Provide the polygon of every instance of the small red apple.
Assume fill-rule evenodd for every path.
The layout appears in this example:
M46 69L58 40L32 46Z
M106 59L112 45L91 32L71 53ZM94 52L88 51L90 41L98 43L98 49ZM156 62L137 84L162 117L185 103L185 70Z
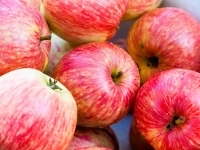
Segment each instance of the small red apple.
M83 149L85 150L87 147L87 150L89 150L92 148L106 148L114 150L118 150L119 148L118 143L114 137L117 135L113 134L115 132L110 133L111 128L92 128L77 126L75 131L73 139L68 148L68 150L79 150Z
M71 0L43 0L43 5L44 15L48 23L51 30L60 37L67 41L71 43L78 44L82 44L92 42L105 41L111 39L116 33L119 27L120 22L125 12L127 6L128 0L100 0L96 1L92 0L75 0L77 1Z
M30 68L24 68L18 69L5 74L0 77L0 119L1 117L0 126L0 149L5 150L34 150L38 149L43 150L66 150L72 140L75 131L77 120L77 108L76 103L73 97L69 91L60 83L51 78L38 70Z
M163 0L129 0L127 8L125 13L122 19L124 21L136 19L141 16L147 12L152 10L160 6L160 5Z
M139 90L135 101L134 112L135 123L137 128L145 139L157 150L195 150L200 149L200 99L200 73L192 70L182 69L172 69L160 72L154 76L145 83L142 86Z
M74 97L77 103L78 111L78 125L90 127L105 127L117 122L121 119L131 110L134 99L138 89L140 85L139 82L139 72L137 67L135 63L127 52L116 45L110 42L94 42L92 43L84 44L80 46L73 49L62 57L63 58L59 61L54 70L52 76L53 77L67 87Z
M185 11L179 8L169 7L164 7L162 8L157 8L145 14L138 19L136 21L132 26L129 31L127 38L127 51L132 57L139 67L140 73L141 85L154 75L162 71L174 68L179 68L190 69L195 71L200 72L200 26L198 21L192 15Z
M154 149L141 134L137 128L135 124L135 120L133 119L130 127L129 138L131 146L132 149L135 150L133 149L140 150L154 150Z
M50 33L49 29L45 20L37 9L35 9L33 5L24 1L16 0L15 1L11 0L4 0L0 2L0 23L1 21L0 30L0 64L1 68L0 71L0 75L4 74L15 69L24 68L32 68L37 69L41 71L44 71L48 63L50 48L51 41L50 40Z

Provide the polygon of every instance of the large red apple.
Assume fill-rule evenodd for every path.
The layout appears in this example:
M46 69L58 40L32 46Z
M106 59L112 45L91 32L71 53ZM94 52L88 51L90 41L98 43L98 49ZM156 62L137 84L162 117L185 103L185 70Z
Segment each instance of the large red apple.
M96 1L92 0L55 0L57 1L51 0L43 0L44 11L44 15L52 31L65 40L75 44L81 44L90 42L101 41L105 41L111 39L115 34L119 27L120 22L125 12L127 6L128 0L100 0Z
M82 149L89 148L95 148L93 147L102 148L106 148L114 150L118 150L119 148L118 143L115 138L112 137L117 135L110 133L110 131L106 128L92 128L77 126L75 131L73 139L68 148L68 150Z
M137 128L135 124L135 120L133 119L131 123L129 135L130 144L132 149L135 150L133 149L138 150L154 150L154 149L141 134Z
M154 76L143 85L138 92L135 102L134 113L135 121L137 129L138 129L143 137L157 150L195 150L200 149L200 100L199 102L200 94L200 73L192 70L182 69L169 69L171 70L164 71Z
M152 10L156 8L160 5L163 0L129 0L127 8L125 13L122 19L122 20L126 21L124 20L132 20L137 18L141 16L147 12Z
M129 31L127 39L127 50L139 67L140 73L141 85L154 75L161 71L170 69L175 68L182 68L194 70L200 73L200 27L199 23L192 15L185 11L179 8L167 7L162 8L157 8L147 13L142 16L134 23Z
M66 150L73 137L77 121L77 107L74 99L70 92L60 83L39 71L35 69L29 68L24 68L18 69L5 74L0 77L0 119L1 117L0 126L0 149L5 150L34 150L38 149L43 150Z
M125 116L129 112L132 107L133 102L137 91L140 85L139 82L139 72L137 67L135 63L127 52L116 45L109 42L95 42L82 45L73 49L68 53L59 61L54 70L52 77L59 81L68 88L74 97L77 103L78 109L78 125L90 127L105 127L117 122Z
M42 3L42 0L21 0L19 1L24 1L29 3L33 5L36 9L40 11L40 7Z
M43 71L47 66L50 49L50 33L49 29L45 20L41 15L39 11L32 5L24 1L16 0L15 1L11 0L4 0L0 2L0 23L1 21L0 30L0 64L1 68L0 71L0 75L16 69L29 67L27 68L34 68Z

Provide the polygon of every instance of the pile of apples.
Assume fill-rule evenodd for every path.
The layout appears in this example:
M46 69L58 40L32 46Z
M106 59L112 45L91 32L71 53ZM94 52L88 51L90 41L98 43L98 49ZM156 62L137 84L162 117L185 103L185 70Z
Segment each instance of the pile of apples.
M0 63L0 150L119 150L119 142L115 133L110 126L118 122L130 113L133 117L130 132L130 142L133 149L142 150L195 150L200 149L200 23L197 18L188 11L177 7L160 7L163 0L83 0L0 0L0 7L0 54L1 58ZM124 43L111 42L120 29L121 22L133 21Z

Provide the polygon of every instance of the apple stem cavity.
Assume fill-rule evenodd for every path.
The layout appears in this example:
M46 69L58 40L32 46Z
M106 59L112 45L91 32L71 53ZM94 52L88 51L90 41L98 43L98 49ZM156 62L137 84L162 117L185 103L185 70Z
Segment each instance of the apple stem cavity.
M52 78L49 78L49 82L47 84L50 88L54 90L56 89L63 90L57 85L56 84L57 82L54 78L52 81Z
M147 66L150 67L156 68L158 65L158 57L152 57L148 58L147 62Z
M51 40L51 35L46 35L48 36L44 36L40 37L40 41L49 40Z
M111 76L114 82L116 83L117 82L117 78L118 79L123 75L123 71L119 71L119 73L118 71L116 75L114 72Z
M175 116L171 122L170 121L170 125L169 123L166 128L169 129L170 129L175 126L178 125L183 124L185 122L185 118L182 116Z

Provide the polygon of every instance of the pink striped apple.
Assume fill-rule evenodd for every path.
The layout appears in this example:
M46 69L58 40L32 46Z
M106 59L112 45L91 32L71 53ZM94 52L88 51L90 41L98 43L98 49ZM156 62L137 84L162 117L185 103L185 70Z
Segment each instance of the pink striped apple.
M57 1L49 0L43 0L44 15L49 25L51 30L60 37L67 41L71 43L77 44L81 44L90 42L101 41L105 41L111 39L116 33L119 27L120 22L125 12L127 6L128 0L100 0L96 1L92 0L55 0Z
M104 128L92 128L77 126L75 131L73 139L68 148L68 150L82 149L86 149L90 150L90 148L106 148L114 150L119 150L118 140L117 142L116 139L116 135L115 134L110 127ZM112 132L109 131L111 130Z
M184 69L170 69L159 73L154 76L141 86L139 90L135 101L134 112L135 124L137 128L140 132L143 137L153 146L155 150L196 150L200 149L200 100L199 102L200 94L200 73L192 70Z
M131 57L127 52L116 45L112 43L108 42L94 42L92 43L84 44L80 46L73 49L69 52L63 56L56 66L53 72L52 77L59 81L68 88L74 97L77 103L78 111L78 117L77 124L82 126L93 127L103 127L108 126L117 122L125 116L131 110L134 100L135 96L140 85L139 80L139 72L137 67L135 63Z
M147 12L152 10L160 6L160 5L163 0L129 0L127 8L125 14L124 14L122 19L123 21L132 20L136 19L141 16Z
M0 75L4 74L15 69L24 68L28 67L37 69L43 72L48 63L50 48L51 41L50 40L50 32L47 24L45 20L37 9L32 5L24 1L18 0L12 1L14 0L4 0L0 2L0 23L1 21L0 30L0 60L1 58L0 64L1 68L0 71Z
M169 7L165 7L161 8L157 8L145 14L138 19L132 26L129 31L127 38L127 51L138 65L140 72L141 85L149 79L154 75L162 71L174 68L181 68L194 70L200 73L200 26L198 20L193 16L189 13L179 8Z
M65 87L65 86L58 82L36 69L30 68L23 68L21 69L17 69L5 74L0 77L0 119L1 117L0 126L0 149L5 150L34 150L38 149L43 150L66 150L72 140L76 125L77 121L77 108L76 103L73 97L69 91Z

